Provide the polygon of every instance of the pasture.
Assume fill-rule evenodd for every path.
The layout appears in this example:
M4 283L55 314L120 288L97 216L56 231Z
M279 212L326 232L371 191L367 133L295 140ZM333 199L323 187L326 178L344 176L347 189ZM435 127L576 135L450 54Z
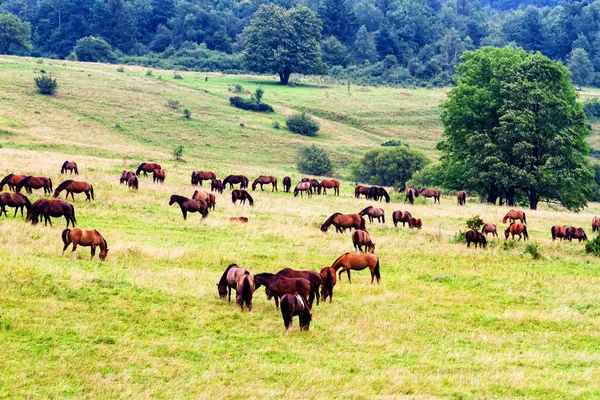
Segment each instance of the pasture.
M530 240L538 244L542 259L533 259L522 244L504 245L502 219L508 208L487 206L467 197L466 207L456 207L456 197L443 196L439 205L420 197L413 206L403 203L404 197L393 193L391 203L377 203L386 211L386 224L366 223L381 261L381 284L370 284L369 271L352 272L352 285L344 275L334 288L333 302L314 306L310 331L300 333L296 317L292 332L286 336L281 315L260 289L256 292L250 314L218 298L216 284L227 265L234 262L254 273L279 271L284 268L319 270L353 248L350 234L322 233L319 226L334 212L356 213L374 202L354 198L354 182L342 181L340 196L294 197L281 191L283 175L290 175L294 186L302 176L292 168L296 145L315 142L327 148L339 164L386 140L399 138L435 157L434 146L441 131L437 118L444 91L382 89L355 90L344 99L345 86L283 88L267 86L264 101L274 104L276 115L258 115L228 107L229 87L237 82L252 90L256 78L184 73L184 81L173 81L170 71L156 71L148 78L142 68L128 67L120 74L114 66L2 57L0 64L0 171L50 176L56 187L61 180L60 167L65 160L77 161L80 175L74 179L93 183L96 199L88 203L82 194L75 196L77 227L99 229L109 244L107 261L89 260L89 248L79 247L75 261L67 254L61 257L64 220L54 218L54 227L25 224L21 217L0 217L0 397L21 398L544 398L598 398L600 371L600 265L578 242L551 242L550 229L555 223L583 227L592 239L591 219L600 209L595 203L578 215L546 206L526 213ZM216 209L201 223L199 214L191 214L184 222L178 205L167 206L172 193L191 197L190 173L196 169L213 170L220 179L233 172L253 178L264 173L278 177L280 192L253 191L255 206L232 205L230 189L217 196ZM321 109L323 136L314 140L272 128L272 121L303 106ZM454 241L458 230L466 230L465 220L477 214L486 222L497 223L501 240L491 240L486 249L475 249ZM118 184L122 169L135 169L141 161L158 161L167 172L165 184L152 184L152 177L141 177L138 192ZM41 97L33 92L32 71L37 68L55 73L62 85L56 98ZM407 210L423 221L423 229L393 228L392 211ZM191 122L164 104L174 97L192 111ZM185 162L173 161L172 149L183 142ZM231 223L229 217L248 216L249 224ZM412 98L398 96L388 102L388 92L412 93ZM390 131L379 113L390 113ZM42 191L33 191L32 202L42 196Z

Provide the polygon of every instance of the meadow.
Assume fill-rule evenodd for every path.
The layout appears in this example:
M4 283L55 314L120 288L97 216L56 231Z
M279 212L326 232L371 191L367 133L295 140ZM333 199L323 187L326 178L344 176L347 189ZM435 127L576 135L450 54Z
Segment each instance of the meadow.
M127 67L119 73L114 66L0 56L0 176L11 172L50 176L56 186L63 178L59 173L63 160L78 161L81 179L94 184L96 200L88 204L80 194L74 203L79 228L97 228L109 242L107 261L89 260L89 248L78 248L76 261L68 253L61 258L63 219L54 219L54 227L25 224L22 218L0 217L0 398L599 398L600 369L600 276L598 259L587 255L579 242L551 242L550 227L556 224L582 226L591 238L590 221L600 208L595 202L578 215L550 205L526 212L531 242L537 243L542 258L534 259L523 244L506 245L503 238L491 241L486 249L470 249L455 240L467 219L475 215L504 229L501 219L509 208L484 205L469 197L465 207L457 207L455 197L444 196L439 206L420 198L412 207L396 192L385 205L386 224L367 224L381 261L381 284L371 284L368 271L352 272L352 285L343 276L334 289L333 302L315 306L310 331L300 332L295 318L293 332L285 334L281 314L260 290L255 293L252 313L218 298L216 284L226 266L234 262L254 272L276 272L285 267L319 270L352 249L350 234L322 233L318 228L333 212L356 212L373 203L353 197L354 181L342 180L341 195L294 198L292 194L254 191L255 207L232 205L229 190L217 196L217 207L204 222L194 213L184 222L178 207L167 203L173 192L191 197L190 173L194 169L213 170L221 178L230 173L243 173L253 179L260 174L290 175L295 183L302 177L294 168L295 149L299 144L316 143L328 149L339 166L336 176L346 177L348 164L365 151L389 139L400 139L436 158L435 145L441 134L438 104L444 99L445 90L382 88L355 88L313 81L289 89L269 84L272 78L183 72L183 80L173 80L173 72ZM235 83L250 91L260 86L277 112L260 116L230 107L227 100ZM306 110L320 117L323 133L316 139L300 137L272 126L294 110ZM117 183L122 169L134 169L142 161L158 161L168 173L163 186L142 177L137 193ZM35 93L32 80L35 69L55 73L61 85L57 97L44 97ZM423 219L424 229L393 228L391 213L399 208ZM171 150L178 144L185 145L184 162L174 161ZM230 216L246 216L251 221L245 225L228 222ZM168 100L180 101L178 110L166 106ZM190 108L192 120L184 119L181 109Z

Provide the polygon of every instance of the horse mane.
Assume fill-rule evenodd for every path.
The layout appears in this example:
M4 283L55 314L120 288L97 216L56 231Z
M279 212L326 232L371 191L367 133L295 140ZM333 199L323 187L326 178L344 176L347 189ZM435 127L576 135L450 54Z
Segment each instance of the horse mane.
M29 175L22 179L17 186L17 191L21 191L19 190L24 186L29 183L29 182L32 177L33 176Z
M227 284L226 279L227 275L229 271L232 267L239 267L237 264L233 263L228 266L224 272L218 284L222 286Z
M64 190L67 185L73 182L73 180L66 180L62 182L61 182L57 188L55 189L59 191Z
M385 198L387 203L391 202L390 201L390 197L388 193L385 188L381 187L379 189L380 194L379 192L380 195L382 190L383 191L383 195Z
M175 201L179 203L180 201L182 202L188 200L190 200L186 197L181 195L174 194L170 197L176 199Z
M263 272L263 273L256 274L255 277L274 277L277 275L272 273L267 272Z
M333 222L333 219L337 216L342 214L338 212L337 212L333 214L323 223L323 224L321 228L322 231L326 231Z
M107 242L100 232L96 230L93 231L97 234L98 234L103 241L105 248L106 249L108 249Z
M6 184L7 181L11 179L11 177L15 174L11 173L9 174L0 181L0 185L2 185Z
M348 254L351 254L349 253L345 253L343 254L336 259L331 266L332 269L333 267L335 271L335 266L340 259Z
M358 213L358 215L363 215L363 213L366 214L371 207L372 209L372 206L369 206L365 208Z
M62 172L66 171L66 168L69 162L68 160L66 161L62 164L61 171Z

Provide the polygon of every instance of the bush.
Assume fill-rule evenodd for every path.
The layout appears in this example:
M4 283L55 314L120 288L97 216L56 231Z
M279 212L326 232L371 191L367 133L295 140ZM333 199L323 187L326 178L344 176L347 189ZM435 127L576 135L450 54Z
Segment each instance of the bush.
M287 118L286 123L287 128L292 132L298 134L305 136L316 136L318 131L320 128L319 123L311 117L307 115L303 112L304 113L293 115Z
M402 146L397 147L379 147L365 153L362 159L356 164L352 168L355 180L361 182L366 182L370 184L384 186L393 186L397 188L404 188L415 172L420 170L430 163L429 159L423 154L415 150Z
M590 254L590 253L594 255L595 256L600 257L600 234L595 236L592 240L587 241L585 247L586 253Z
M117 72L124 72L125 70L123 66L119 66L117 69Z
M298 149L296 160L297 167L300 172L304 174L325 176L329 174L333 167L328 155L325 150L314 145L309 146L303 146Z
M183 111L184 117L187 119L191 119L191 111L189 109L185 108Z
M276 129L280 129L281 126L279 122L278 121L274 121L272 124L273 128Z
M240 84L235 84L234 87L234 92L237 93L244 93L244 89L242 85Z
M502 242L502 248L504 251L508 251L516 248L517 246L517 242L513 240L506 240Z
M542 254L539 250L539 244L534 242L530 242L525 245L525 253L526 253L530 254L533 258L537 260L542 258Z
M153 74L153 70L147 70L145 74L147 76L152 76Z
M184 146L183 145L179 145L173 150L173 154L174 154L176 160L181 161L184 150Z
M178 109L180 104L178 100L176 100L168 99L167 103L167 107L168 107L172 109Z
M472 230L477 231L484 225L484 221L481 219L479 215L477 215L467 220L466 223L467 227Z
M589 120L595 120L599 118L600 118L600 101L597 97L593 97L593 98L585 100L583 104L584 108L584 111L586 115Z
M54 95L58 88L58 84L56 79L51 74L45 75L47 74L42 74L42 75L34 77L34 81L40 94L49 95Z
M409 145L401 142L402 141L396 140L389 140L380 144L382 145L380 146L387 147L391 147L402 146L409 147Z
M91 62L113 62L117 58L113 52L111 46L105 41L99 37L88 36L78 40L73 48L73 52L76 56L78 61Z
M181 74L180 74L176 71L174 71L173 74L174 79L182 80L183 78Z
M273 108L269 105L265 103L257 103L254 98L248 99L236 96L230 98L230 105L234 106L234 107L246 110L258 112L274 112Z
M459 231L451 241L455 243L466 243L466 231L459 230Z

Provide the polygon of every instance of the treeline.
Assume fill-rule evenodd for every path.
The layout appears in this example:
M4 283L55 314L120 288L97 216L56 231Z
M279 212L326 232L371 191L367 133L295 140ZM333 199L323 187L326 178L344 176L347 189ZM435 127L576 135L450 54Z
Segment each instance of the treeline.
M321 53L330 75L363 83L412 84L425 83L440 85L451 82L462 52L485 46L501 47L507 45L540 52L551 58L572 65L575 83L600 85L600 1L507 0L279 0L274 3L286 8L304 5L313 10L322 23ZM68 57L79 39L90 36L100 37L110 45L116 60L160 67L205 70L247 70L240 53L243 48L244 30L264 0L239 2L224 0L42 0L35 2L24 0L0 0L0 13L10 13L30 24L32 48L15 45L0 50L7 53L60 58Z

